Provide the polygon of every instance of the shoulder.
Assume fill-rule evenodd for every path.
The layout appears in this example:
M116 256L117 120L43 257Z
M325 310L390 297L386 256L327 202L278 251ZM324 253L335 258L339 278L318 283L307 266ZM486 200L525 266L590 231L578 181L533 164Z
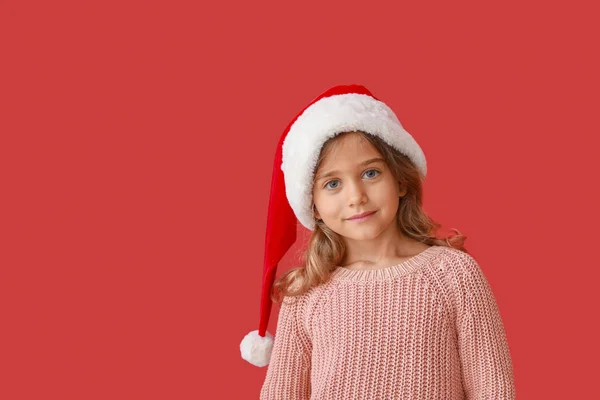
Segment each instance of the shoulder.
M326 282L312 287L302 294L294 296L284 296L281 308L282 311L290 312L296 314L298 318L303 319L307 325L316 308L320 306L324 302L331 296L331 288L336 285L330 280Z
M478 261L474 256L464 251L455 248L443 246L445 247L440 251L440 256L438 260L438 265L441 270L448 270L451 272L471 275L481 270Z
M293 304L293 308L304 308L314 301L314 299L320 295L324 291L328 285L326 284L322 284L315 287L311 287L305 292L301 294L295 295L288 295L283 297L282 302L282 309L285 305L289 309ZM294 289L297 287L292 284L291 288Z
M487 277L476 258L472 255L463 251L452 248L448 248L444 250L444 272L442 273L445 281L448 282L450 290L454 297L458 299L459 305L464 302L464 299L476 296L493 297L493 291Z
M457 310L459 315L463 312L466 306L472 302L475 297L483 294L487 296L491 296L491 289L486 277L477 260L474 256L464 251L449 247L444 247L440 252L436 261L432 267L435 278L443 288L444 292L448 295L453 305L453 309Z
M440 252L445 258L455 261L460 261L462 262L467 261L470 259L475 259L472 255L466 252L452 247L444 246L439 246L442 248Z
M439 284L443 286L445 291L456 293L461 293L472 287L483 285L487 285L487 280L483 271L475 257L467 252L450 247L443 246L434 261L429 267L430 273Z

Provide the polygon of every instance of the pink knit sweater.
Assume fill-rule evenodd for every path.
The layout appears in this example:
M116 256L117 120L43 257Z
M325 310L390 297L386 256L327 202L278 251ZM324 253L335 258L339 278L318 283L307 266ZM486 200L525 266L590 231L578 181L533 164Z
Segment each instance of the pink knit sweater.
M332 273L331 280L298 297L285 297L280 309L272 353L260 395L261 400L329 399L333 400L418 399L515 399L515 391L512 362L502 320L492 290L478 264L470 254L444 246L432 246L400 264L385 268L370 270L351 270L339 267Z

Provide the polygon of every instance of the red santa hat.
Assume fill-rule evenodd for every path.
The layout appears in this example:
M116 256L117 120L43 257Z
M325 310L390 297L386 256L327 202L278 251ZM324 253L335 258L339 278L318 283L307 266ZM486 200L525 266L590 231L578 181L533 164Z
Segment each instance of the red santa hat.
M425 154L412 136L405 130L395 114L386 104L374 97L370 91L361 85L341 85L330 88L310 102L288 125L281 136L276 151L272 177L267 218L260 312L259 329L251 332L244 337L240 345L242 358L254 365L261 367L268 365L275 337L266 331L272 306L270 294L278 263L296 240L296 219L309 230L314 230L314 216L312 208L312 198L313 174L321 148L326 140L340 133L354 131L361 131L377 136L409 158L421 173L423 180L427 174Z

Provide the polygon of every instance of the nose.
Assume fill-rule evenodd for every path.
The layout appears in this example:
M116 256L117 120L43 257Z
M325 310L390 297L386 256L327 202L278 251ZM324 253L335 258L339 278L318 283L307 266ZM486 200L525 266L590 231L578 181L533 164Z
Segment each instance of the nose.
M350 206L361 204L366 202L367 198L365 189L362 182L352 182L347 186L348 194L348 201Z

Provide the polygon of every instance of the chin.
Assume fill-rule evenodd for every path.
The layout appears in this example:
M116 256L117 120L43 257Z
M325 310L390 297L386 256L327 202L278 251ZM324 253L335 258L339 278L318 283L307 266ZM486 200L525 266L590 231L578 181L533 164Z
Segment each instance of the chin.
M368 235L364 234L360 235L361 234L357 235L350 235L344 236L348 239L354 240L357 241L361 241L372 240L377 238L377 235Z
M359 240L369 240L377 238L382 232L382 228L375 226L370 227L358 227L354 229L346 229L340 234L350 239Z

